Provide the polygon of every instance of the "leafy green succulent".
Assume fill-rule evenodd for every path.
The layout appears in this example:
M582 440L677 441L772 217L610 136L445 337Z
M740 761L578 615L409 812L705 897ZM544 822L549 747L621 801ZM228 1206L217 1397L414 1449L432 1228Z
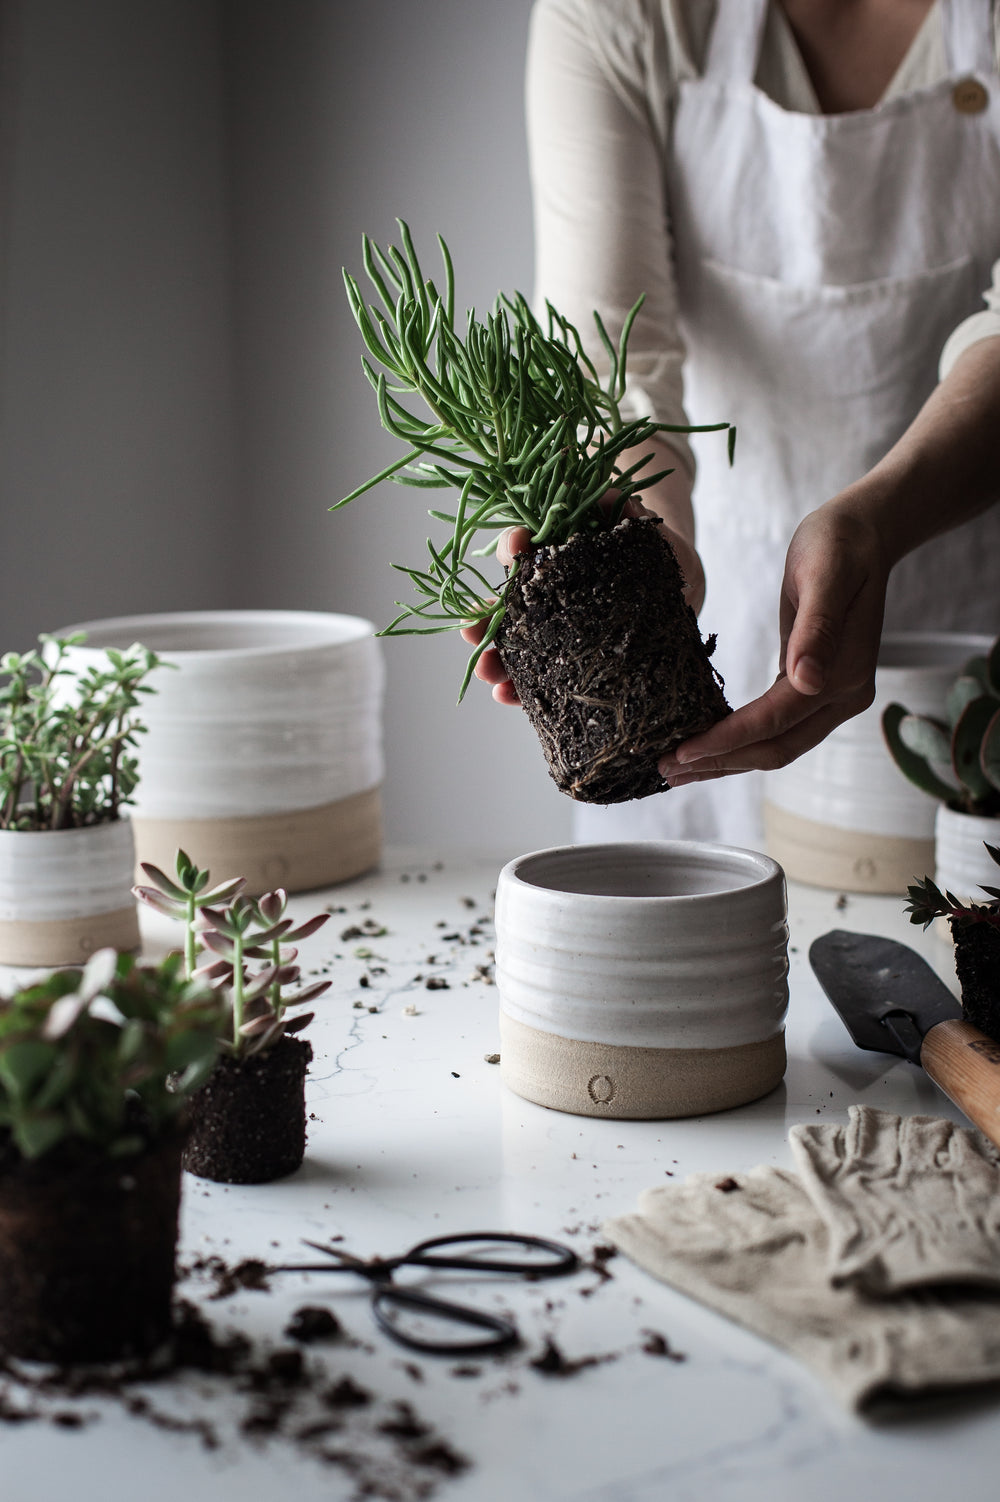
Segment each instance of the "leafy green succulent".
M989 904L967 903L950 892L943 892L931 878L926 877L907 888L908 901L904 910L908 913L911 923L920 925L926 929L938 916L957 920L961 924L984 922L1000 928L1000 888L980 884L982 889L992 900ZM983 842L993 862L1000 866L1000 849Z
M403 248L382 249L364 236L363 263L377 300L367 305L355 278L344 270L348 299L370 358L363 358L364 372L375 393L382 426L406 445L406 453L330 509L339 509L386 479L405 485L458 491L455 511L429 511L451 533L439 547L429 540L426 568L392 565L408 575L417 595L380 635L432 634L484 619L486 631L467 668L459 697L463 696L478 658L495 637L505 612L505 594L517 572L516 561L507 580L492 583L473 561L493 554L500 530L512 525L526 526L533 546L563 543L577 532L600 529L618 520L628 497L655 483L670 471L641 475L652 455L623 468L623 453L660 433L729 430L730 456L736 431L726 422L697 428L622 418L628 339L643 299L629 311L616 346L596 311L594 318L610 371L603 382L575 326L548 303L544 327L520 293L500 296L484 321L469 310L463 331L456 326L454 271L448 247L439 235L444 275L443 294L423 275L407 224L399 220ZM598 504L612 486L617 493L616 507L609 516ZM430 416L417 415L404 402L419 397ZM483 531L491 535L483 546L472 546Z
M178 1120L189 1094L205 1081L215 1062L225 1003L202 981L189 981L183 976L181 955L172 955L156 966L140 966L133 957L108 949L95 952L84 969L62 969L0 1002L0 1125L23 1158L35 1159L72 1140L88 1143L112 1157L128 1156L165 1137Z
M132 888L136 897L157 911L182 922L185 930L185 961L188 976L212 985L225 1000L227 1036L222 1047L241 1058L267 1050L284 1036L301 1030L312 1020L313 1012L288 1018L286 1012L320 996L330 988L331 981L321 981L302 986L294 941L310 937L328 921L328 913L317 915L297 925L286 913L288 897L283 888L254 899L244 896L245 878L233 878L209 889L209 871L199 869L181 849L176 856L176 881L151 864L141 866L153 886Z
M0 661L0 829L27 831L60 830L118 820L122 805L131 802L139 777L133 749L145 728L137 715L142 696L156 691L142 680L161 662L155 653L137 644L125 651L107 650L105 664L76 673L65 662L70 649L86 641L83 633L63 638L40 636L41 651L4 654Z
M989 817L1000 815L1000 637L987 655L969 658L950 688L946 702L946 719L912 713L897 703L889 704L882 715L882 728L888 748L899 769L919 788L957 810Z

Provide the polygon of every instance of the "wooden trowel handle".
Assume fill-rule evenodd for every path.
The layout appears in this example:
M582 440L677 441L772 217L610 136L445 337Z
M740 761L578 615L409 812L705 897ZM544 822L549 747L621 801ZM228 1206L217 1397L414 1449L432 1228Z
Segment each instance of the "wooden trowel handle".
M1000 1045L965 1021L952 1019L937 1024L926 1033L921 1050L921 1063L926 1072L953 1102L996 1144L1000 1147Z

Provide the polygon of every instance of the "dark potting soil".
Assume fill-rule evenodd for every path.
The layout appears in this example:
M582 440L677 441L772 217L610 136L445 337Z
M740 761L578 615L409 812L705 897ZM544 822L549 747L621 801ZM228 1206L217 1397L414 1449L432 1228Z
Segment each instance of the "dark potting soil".
M75 1141L36 1160L25 1160L8 1147L0 1156L0 1351L25 1359L65 1363L105 1361L144 1355L163 1343L169 1336L180 1186L181 1139L176 1137L138 1154L112 1160L86 1143Z
M166 1433L189 1436L210 1452L238 1445L290 1447L296 1455L345 1472L353 1481L352 1502L365 1498L386 1502L427 1502L444 1478L461 1474L471 1463L405 1402L384 1399L349 1375L334 1376L321 1360L308 1359L298 1346L259 1347L241 1334L219 1334L194 1305L181 1299L176 1305L173 1342L153 1361L131 1363L127 1368L59 1367L44 1371L22 1371L0 1357L0 1426L47 1422L62 1429L84 1428L100 1417L91 1400L116 1403L133 1419ZM177 1410L170 1398L182 1395L174 1380L190 1372L202 1374L212 1382L200 1388L197 1417ZM84 1405L68 1409L67 1399Z
M205 1085L192 1097L190 1134L183 1158L183 1168L201 1177L223 1183L266 1183L293 1173L303 1162L306 1132L304 1080L313 1053L309 1043L286 1035L268 1050L242 1059L222 1055Z
M495 644L545 752L551 775L561 790L580 801L609 804L646 796L664 789L656 762L666 751L730 713L719 678L710 661L713 639L703 644L695 614L683 599L683 577L658 521L627 518L608 531L578 534L559 547L543 547L523 561L507 596L507 608Z
M1000 927L984 921L974 922L951 919L950 924L955 944L956 970L961 989L961 1003L965 1019L1000 1044Z

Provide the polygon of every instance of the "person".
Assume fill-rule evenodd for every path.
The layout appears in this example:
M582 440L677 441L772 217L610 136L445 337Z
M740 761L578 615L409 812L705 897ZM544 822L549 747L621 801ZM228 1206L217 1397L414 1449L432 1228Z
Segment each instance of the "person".
M610 809L579 806L579 839L682 837L760 845L762 772L788 763L871 703L882 628L1000 632L1000 444L1000 87L996 0L536 0L529 51L527 101L536 230L536 300L548 299L585 333L597 308L614 335L637 297L646 297L630 340L628 412L668 423L734 421L738 434L733 468L717 435L658 437L653 468L674 470L641 500L663 519L705 630L719 634L715 659L737 712L663 757L660 768L671 791ZM485 653L477 670L501 702L517 703L496 651ZM498 553L507 562L529 542L516 528Z

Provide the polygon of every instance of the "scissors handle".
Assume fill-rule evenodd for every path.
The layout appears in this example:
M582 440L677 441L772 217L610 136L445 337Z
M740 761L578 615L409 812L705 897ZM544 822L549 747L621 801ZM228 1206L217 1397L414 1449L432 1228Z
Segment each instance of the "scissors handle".
M518 1331L512 1321L498 1314L492 1314L435 1297L416 1290L386 1284L373 1288L372 1301L373 1314L378 1326L395 1340L411 1349L428 1354L468 1356L495 1353L510 1349L520 1343ZM423 1313L456 1326L491 1332L488 1337L437 1341L408 1333L392 1315L399 1310Z
M568 1275L579 1268L579 1258L573 1250L558 1243L542 1238L514 1233L482 1231L436 1237L420 1242L401 1258L391 1260L390 1266L415 1265L448 1269L514 1274L534 1280ZM526 1255L522 1257L491 1258L451 1251L438 1255L435 1249L492 1244L504 1244L523 1249ZM546 1254L543 1260L530 1254L539 1252Z

